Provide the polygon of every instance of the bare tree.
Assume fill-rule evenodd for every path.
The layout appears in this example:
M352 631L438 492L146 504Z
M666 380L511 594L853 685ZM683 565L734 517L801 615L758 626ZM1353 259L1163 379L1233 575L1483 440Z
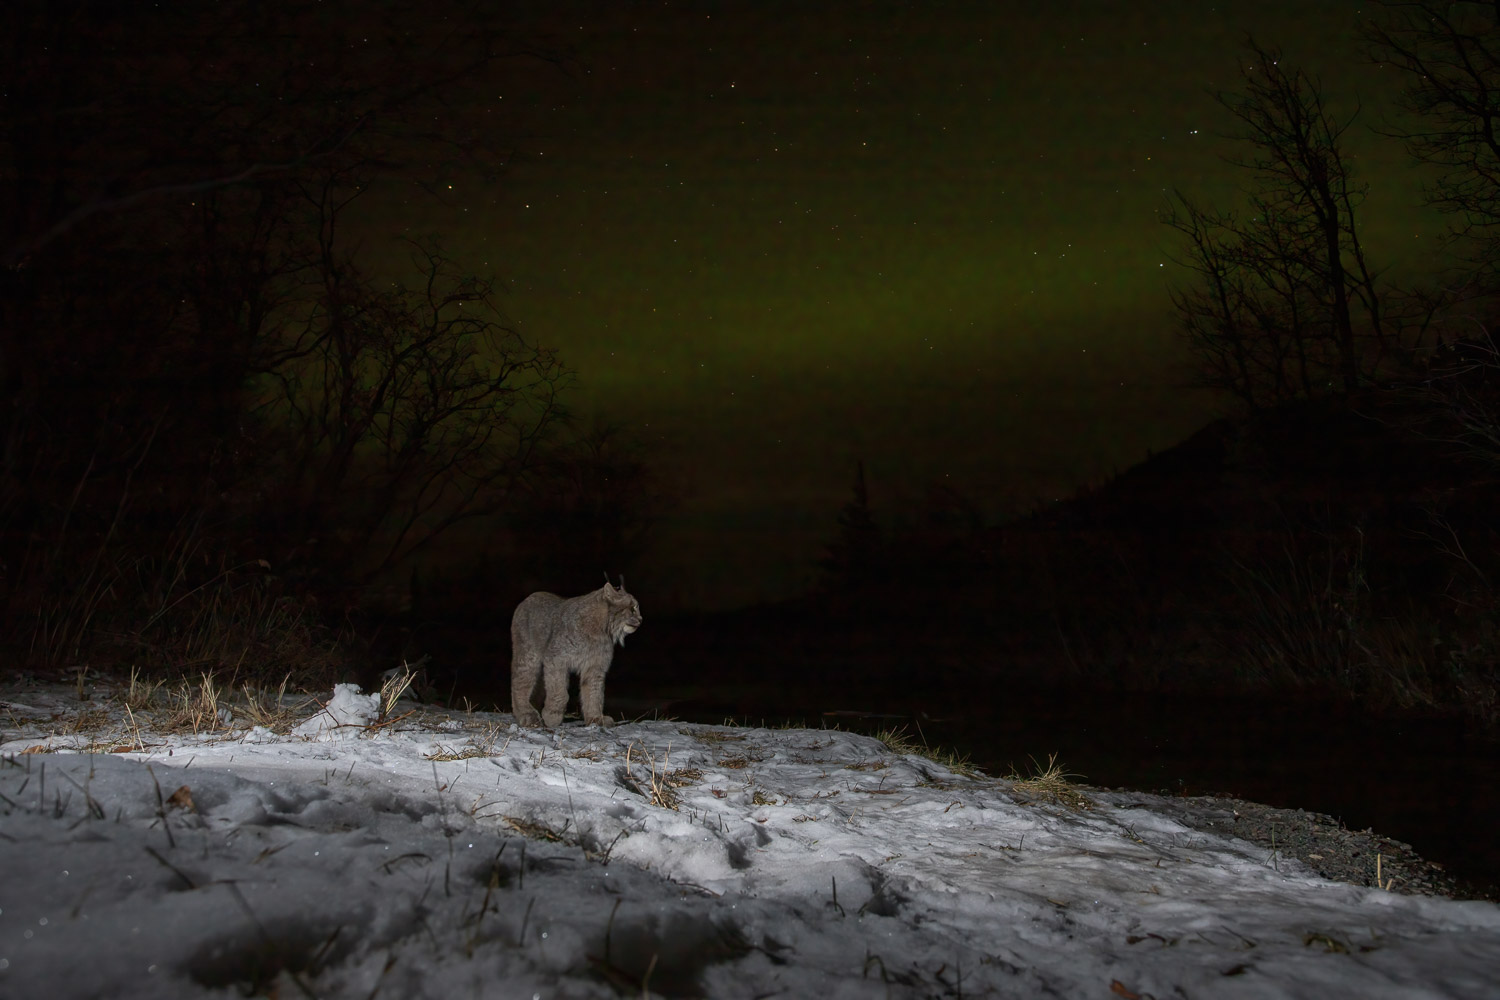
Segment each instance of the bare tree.
M1184 249L1173 259L1196 275L1193 285L1173 290L1172 297L1190 348L1198 358L1200 385L1227 391L1252 408L1315 394L1333 369L1324 338L1314 322L1320 314L1315 275L1306 265L1306 243L1298 244L1298 231L1281 227L1265 206L1252 199L1252 217L1242 224L1236 216L1199 207L1179 192L1165 222L1184 236Z
M1492 332L1497 320L1496 296L1500 294L1500 99L1500 2L1388 2L1380 4L1383 16L1365 21L1362 30L1371 58L1404 74L1400 108L1409 116L1387 127L1388 133L1402 140L1413 159L1438 168L1436 179L1426 188L1428 203L1450 218L1450 247L1456 251L1456 269L1436 289L1425 293L1425 322L1439 336L1425 366L1407 384L1407 394L1425 405L1430 420L1421 426L1420 434L1492 464L1500 459L1500 355Z
M281 325L285 337L265 372L266 395L260 413L273 439L282 441L291 542L318 538L318 563L348 566L355 580L367 580L401 563L462 521L495 513L514 503L513 490L532 466L539 445L558 413L558 395L572 380L552 350L529 343L499 318L494 281L462 273L438 248L412 244L414 267L426 278L423 286L379 288L334 247L332 223L323 228L321 287L296 320Z
M493 174L512 156L504 128L475 129L481 110L458 114L451 105L476 100L474 85L543 52L518 41L497 15L446 4L442 16L390 0L296 0L275 7L239 0L207 6L175 0L148 5L65 2L0 4L0 97L0 469L23 485L31 459L80 461L100 413L89 413L74 430L71 415L106 406L113 417L146 427L163 404L182 416L183 427L163 426L168 437L183 442L171 455L202 457L219 447L204 437L230 432L246 375L272 364L264 323L298 284L287 276L317 269L316 218L302 209L301 191L330 177L357 178L364 185L389 176L428 185L460 164Z
M1374 61L1395 67L1406 75L1401 102L1413 119L1390 129L1416 160L1439 167L1438 179L1428 190L1430 204L1452 217L1452 233L1464 248L1464 257L1490 287L1495 284L1495 270L1500 264L1500 2L1388 2L1381 4L1385 17L1364 22L1363 33Z
M440 0L420 8L394 0L119 4L63 0L0 5L0 566L0 620L13 624L76 587L77 566L112 564L118 581L136 581L173 552L213 553L214 559L177 559L187 573L212 574L219 563L289 567L260 532L275 520L298 545L316 536L327 568L354 581L408 556L456 522L497 506L551 420L567 376L551 353L525 342L498 319L493 283L465 276L435 248L418 256L421 288L378 286L357 269L326 208L386 178L427 186L461 167L492 176L507 164L515 131L483 113L516 63L535 68L536 48L516 41L505 12ZM121 582L101 590L122 609L133 599ZM162 544L187 531L191 544Z
M1215 95L1241 126L1231 135L1249 150L1231 161L1247 171L1253 184L1244 215L1201 208L1180 194L1164 220L1186 238L1178 261L1195 274L1194 284L1173 297L1190 343L1202 362L1205 383L1228 390L1253 407L1294 397L1355 390L1384 363L1390 345L1377 273L1371 268L1358 234L1357 212L1366 190L1357 183L1342 144L1353 117L1341 122L1327 109L1319 83L1304 72L1283 67L1280 53L1249 41L1244 91Z

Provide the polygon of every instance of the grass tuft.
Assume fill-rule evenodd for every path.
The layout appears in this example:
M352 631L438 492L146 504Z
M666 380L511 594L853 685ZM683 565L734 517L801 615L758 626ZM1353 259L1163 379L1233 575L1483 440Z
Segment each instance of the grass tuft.
M425 755L427 760L440 761L451 761L493 756L497 753L503 753L509 742L509 738L497 751L496 744L502 731L501 725L497 723L482 728L479 732L472 736L464 746L459 748L452 748L439 743L434 751Z
M252 724L279 732L287 732L299 714L297 708L287 705L286 695L290 674L286 674L283 678L273 700L269 692L252 688L248 683L242 685L243 709Z
M920 743L910 736L905 726L892 729L885 729L876 733L875 738L882 743L893 753L904 756L912 755L926 758L940 764L956 774L971 778L982 777L983 773L973 764L969 756L950 749L930 746L923 738Z
M1033 758L1034 774L1026 778L1015 772L1007 777L1013 788L1032 798L1066 806L1073 809L1091 809L1094 803L1069 781L1080 776L1066 771L1062 765L1058 764L1056 754L1050 754L1044 767Z
M411 686L416 676L416 671L403 661L400 668L389 672L382 681L380 693L380 718L385 719L390 717L397 703Z
M161 723L161 728L167 732L180 732L191 730L195 736L225 728L227 711L221 715L221 691L211 672L204 671L195 686L184 678L173 695L173 704L169 715Z
M625 774L632 788L655 806L676 811L679 807L682 799L675 789L691 782L683 776L691 774L701 779L701 770L684 768L671 772L666 771L670 753L669 747L659 767L653 756L648 756L650 771L649 776L637 778L632 766L633 742L626 750Z
M524 837L559 843L567 843L565 832L557 831L540 822L517 816L502 816L501 821Z
M153 681L147 680L136 665L131 665L127 688L124 694L124 704L134 712L152 707L156 700L163 682L159 680Z
M721 744L725 742L740 741L745 739L745 733L734 732L727 728L717 729L680 729L679 731L688 736L696 738L708 744ZM726 719L723 727L734 727L733 719Z

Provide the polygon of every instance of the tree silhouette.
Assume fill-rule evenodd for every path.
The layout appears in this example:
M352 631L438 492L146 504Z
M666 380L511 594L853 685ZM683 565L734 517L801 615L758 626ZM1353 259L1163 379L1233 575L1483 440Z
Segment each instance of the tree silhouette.
M864 462L860 459L857 463L852 497L838 514L838 533L830 543L820 565L833 586L841 590L864 590L880 582L883 576L884 560L884 544L882 534L873 517L867 490Z
M463 274L438 249L413 246L414 266L426 279L425 287L379 289L348 260L326 271L320 296L311 302L282 361L265 373L266 397L257 414L278 447L278 465L284 488L277 513L286 520L282 535L294 547L304 539L318 539L320 567L341 566L350 582L366 581L408 560L457 524L506 509L521 478L531 469L540 442L557 413L557 397L570 378L551 350L531 345L497 319L493 281Z
M1364 22L1363 34L1375 62L1391 65L1406 75L1400 101L1415 120L1390 128L1417 161L1439 167L1438 180L1428 188L1429 203L1451 217L1452 233L1462 247L1463 257L1492 291L1500 261L1500 104L1500 7L1493 3L1383 3L1385 17Z
M384 178L429 188L462 165L492 177L510 158L503 126L480 131L451 105L491 90L507 58L536 52L512 39L497 15L455 4L420 10L393 1L295 0L289 4L0 4L0 137L0 582L9 634L46 656L76 655L87 624L140 600L159 607L240 565L348 585L402 561L460 520L497 508L525 467L567 381L554 356L521 340L494 312L494 283L465 275L434 246L418 255L424 288L378 285L358 268L338 222L341 209Z
M1449 275L1439 290L1424 295L1432 327L1446 334L1407 387L1439 419L1422 427L1420 433L1492 464L1500 463L1500 352L1494 338L1500 282L1500 38L1500 5L1493 3L1451 3L1409 2L1382 4L1384 16L1364 22L1363 33L1371 58L1405 74L1400 105L1411 117L1388 128L1416 161L1439 168L1436 180L1426 188L1428 203L1449 217L1450 250L1455 251L1460 274Z
M589 587L600 572L628 572L635 565L666 502L660 483L640 445L623 426L600 418L582 428L558 433L538 455L533 473L527 477L505 520L510 530L516 559L539 588Z
M1352 120L1340 121L1327 109L1319 83L1301 70L1284 67L1279 52L1250 41L1244 91L1215 95L1240 126L1231 136L1249 151L1232 161L1246 171L1253 184L1244 215L1200 207L1180 193L1164 221L1185 237L1178 261L1195 274L1193 285L1174 293L1174 302L1190 345L1200 359L1204 384L1230 391L1252 408L1298 397L1352 391L1384 364L1391 345L1377 273L1371 268L1358 234L1357 214L1366 190L1356 182L1342 139Z

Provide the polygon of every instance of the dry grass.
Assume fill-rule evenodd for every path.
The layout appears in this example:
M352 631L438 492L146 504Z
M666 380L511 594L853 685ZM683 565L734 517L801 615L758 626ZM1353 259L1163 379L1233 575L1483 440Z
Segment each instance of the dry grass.
M68 724L65 731L70 734L85 734L96 733L108 725L110 721L109 711L101 707L80 709Z
M130 664L135 689L129 696L134 709L148 706L155 686L145 677L170 677L242 669L252 678L269 680L290 671L298 687L321 688L330 685L345 664L336 636L320 623L314 601L287 593L284 582L269 573L263 559L234 563L225 558L214 559L194 523L183 523L181 534L174 532L160 551L144 554L113 546L90 554L86 568L56 564L44 570L31 615L37 623L18 654L51 667L78 664Z
M86 552L60 538L57 551L26 570L37 586L27 590L25 615L33 627L6 640L8 657L76 674L78 695L115 670L123 682L117 698L134 712L169 707L176 727L199 731L215 728L205 708L225 708L223 696L238 685L220 683L218 678L275 684L275 678L288 674L298 689L328 688L345 666L336 636L321 623L312 599L291 594L263 560L238 561L212 553L212 543L199 531L201 516L188 516L147 552L109 538ZM207 674L218 691L206 693L198 680L188 686L198 688L185 698L181 689L163 690L176 677L196 677Z
M691 782L687 780L673 781L673 776L679 777L690 772L701 779L701 772L696 769L680 769L670 772L666 771L670 755L670 746L666 752L659 768L655 758L649 755L645 758L649 763L649 776L644 778L637 777L633 769L633 743L627 747L625 771L630 787L652 804L675 812L679 807L682 799L675 789Z
M425 759L433 761L446 762L490 756L486 750L472 744L466 745L460 748L453 748L440 743L435 750L425 755Z
M299 709L286 703L287 686L290 678L289 673L283 679L273 698L267 691L254 689L248 684L242 685L243 710L253 724L278 732L287 732L298 719Z
M1383 858L1381 853L1377 852L1376 857L1375 883L1376 887L1389 892L1393 890L1394 885L1397 880L1395 876L1383 879L1382 866Z
M745 739L745 734L727 731L723 729L680 729L683 735L690 736L708 744L715 745L727 742L741 741ZM731 720L726 720L725 725L732 725Z
M1346 678L1353 668L1354 650L1352 639L1368 593L1362 574L1362 547L1351 549L1329 535L1322 547L1306 546L1293 535L1283 541L1281 556L1240 560L1232 554L1227 555L1228 574L1243 607L1242 626L1250 640L1234 650L1243 671L1277 683L1303 683Z
M900 755L921 755L926 748L924 744L920 744L911 738L906 728L904 726L894 729L886 729L878 731L875 735L875 739L882 743L893 753Z
M538 839L553 842L566 842L564 835L541 823L520 817L510 816L504 816L500 820L521 835L531 839Z
M929 759L955 773L967 777L982 777L982 772L971 763L970 757L945 748L931 746L924 740L918 742L910 737L905 726L899 728L882 730L875 735L876 739L883 744L893 753L904 756L913 755Z
M25 613L16 620L29 619L35 623L20 647L27 660L47 666L60 666L85 659L97 626L96 620L107 606L122 576L118 562L106 557L112 530L94 551L68 551L66 529L52 552L27 557L14 579L30 583L25 592L32 596ZM83 490L84 481L79 480L78 489ZM72 502L79 499L76 491Z
M1391 699L1399 706L1429 708L1438 705L1437 686L1433 680L1434 651L1440 644L1433 637L1441 631L1434 627L1423 628L1412 618L1404 619L1392 618L1371 622L1363 633L1355 635L1354 642L1366 658L1372 686L1385 689Z
M82 752L89 753L104 753L111 754L120 753L141 752L146 748L136 735L120 735L112 737L92 740L82 748Z
M165 733L178 733L190 730L195 736L227 728L230 714L221 704L222 691L212 673L205 671L196 686L184 679L170 697L169 715L158 721L158 728Z
M1033 760L1034 774L1026 778L1014 772L1005 779L1012 783L1012 788L1033 799L1059 804L1074 809L1091 809L1094 803L1068 780L1081 776L1069 773L1057 762L1056 754L1051 754L1045 767Z
M127 688L123 696L125 706L132 711L138 711L152 707L157 699L162 684L161 680L152 681L147 679L136 665L131 665Z
M410 688L416 676L416 672L403 661L399 669L388 673L382 683L380 693L380 719L385 719L390 716L399 700Z
M427 760L440 761L452 761L487 757L504 752L509 743L509 739L497 749L495 745L499 740L503 728L498 723L485 727L471 737L463 747L452 748L440 743L435 750L425 756Z
M130 750L141 751L145 749L145 744L141 736L140 728L133 711L127 703L126 708L127 717L129 721L132 737Z
M703 773L701 769L694 767L677 768L666 775L666 782L673 787L685 787L702 779Z
M151 712L157 727L166 732L178 733L190 731L196 735L230 729L236 717L247 719L251 724L284 733L296 722L307 703L306 698L291 704L287 698L291 674L286 674L275 690L258 689L249 683L241 683L236 693L233 681L222 681L214 671L202 671L196 680L184 676L172 687L160 679L149 679L139 667L132 667L126 686L114 700L126 713L132 726L138 728L136 713Z
M121 638L146 651L167 673L246 668L267 679L292 673L301 687L318 688L327 687L340 668L340 655L332 635L318 622L312 603L281 594L275 580L253 573L262 563L255 561L241 566L224 569L205 583L164 599L139 628Z

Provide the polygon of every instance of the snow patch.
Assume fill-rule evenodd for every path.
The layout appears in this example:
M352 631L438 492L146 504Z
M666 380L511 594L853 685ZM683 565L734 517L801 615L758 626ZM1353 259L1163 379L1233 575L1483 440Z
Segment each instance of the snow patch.
M1003 780L966 777L851 732L728 728L663 722L513 731L497 742L508 716L423 711L373 730L378 698L342 684L322 711L285 737L261 728L191 737L139 730L146 753L21 752L40 743L34 732L0 745L0 996L221 997L230 995L451 997L470 996L955 997L959 996L1492 997L1500 955L1500 907L1324 882L1303 869L1274 868L1256 847L1230 837L1190 830L1153 812L1168 801L1135 792L1119 807L1105 793L1089 811L1031 802Z
M378 693L363 695L359 686L351 683L340 683L335 686L332 697L318 713L292 730L292 735L316 741L344 740L356 737L379 718L380 698Z

